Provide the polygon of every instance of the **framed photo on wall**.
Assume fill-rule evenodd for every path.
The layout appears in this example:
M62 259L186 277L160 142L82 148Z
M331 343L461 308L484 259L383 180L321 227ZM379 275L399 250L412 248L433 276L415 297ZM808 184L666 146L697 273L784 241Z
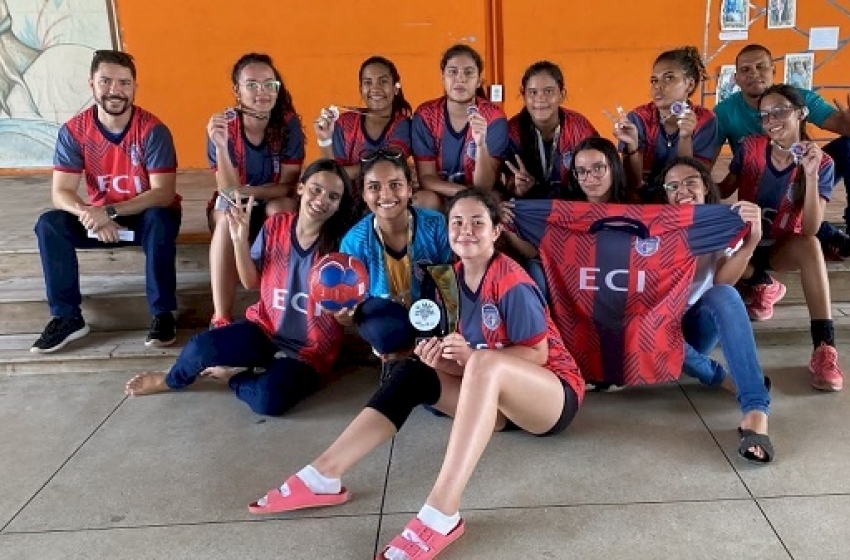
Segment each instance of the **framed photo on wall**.
M748 29L749 23L749 0L721 0L720 4L721 8L720 21L720 25L721 31L744 31Z
M738 91L740 91L740 88L735 81L736 65L722 65L719 76L717 80L716 93L716 105L727 99L733 94Z
M789 53L785 55L785 83L803 89L812 89L813 82L814 62L814 53Z
M767 29L773 29L794 28L796 23L796 0L768 0L767 11Z

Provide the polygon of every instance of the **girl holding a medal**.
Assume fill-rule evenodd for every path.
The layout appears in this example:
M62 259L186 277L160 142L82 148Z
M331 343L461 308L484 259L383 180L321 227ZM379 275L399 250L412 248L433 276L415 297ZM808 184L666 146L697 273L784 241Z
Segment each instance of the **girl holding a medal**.
M458 330L442 338L427 338L416 344L413 357L398 363L367 405L329 448L311 463L248 508L252 513L263 514L341 504L349 500L349 492L341 483L341 477L367 455L396 434L416 406L427 403L455 418L444 459L435 483L420 512L379 552L378 559L435 558L464 533L466 526L459 513L462 494L494 431L517 429L542 437L561 433L573 420L584 395L584 383L572 357L567 351L549 315L545 301L532 280L517 263L496 251L495 242L501 232L501 211L495 194L479 189L467 189L448 202L449 240L459 261L454 267L460 304Z
M809 365L811 386L821 391L839 391L843 386L843 375L838 362L831 310L830 288L824 258L816 235L824 216L825 205L831 198L834 185L834 162L806 134L805 127L808 110L800 93L792 86L777 84L765 89L759 100L759 113L765 133L746 137L734 155L728 174L720 186L722 197L728 197L737 191L739 200L751 202L762 208L764 240L755 251L742 277L742 287L750 318L756 322L772 318L774 305L785 296L785 286L768 274L768 269L783 272L799 270L810 317L810 326L814 350Z
M300 120L294 109L292 99L270 57L264 54L250 53L241 57L233 67L231 78L237 106L212 116L207 126L207 155L216 178L217 190L207 209L209 223L213 233L210 249L211 284L213 296L214 314L210 322L211 329L232 323L232 311L238 279L233 246L228 232L226 211L240 201L233 200L234 189L238 188L242 198L254 197L256 207L252 211L251 242L256 237L266 217L282 210L296 210L292 200L304 157L304 135Z

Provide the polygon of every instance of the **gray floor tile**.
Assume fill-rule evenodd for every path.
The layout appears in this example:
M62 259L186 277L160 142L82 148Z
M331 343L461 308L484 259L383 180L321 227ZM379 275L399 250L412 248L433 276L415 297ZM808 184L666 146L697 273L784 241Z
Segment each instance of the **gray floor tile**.
M123 396L119 390L122 384L114 375L70 375L62 376L0 378L0 484L0 527L4 526L12 517L42 486L121 401Z
M744 488L677 385L647 389L636 389L610 394L591 394L567 431L553 438L536 438L521 432L495 434L464 496L464 506L478 508L553 505L594 504L735 498L749 497ZM435 418L420 408L395 440L385 512L417 511L426 497L439 469L448 438L450 422L446 419Z
M0 534L0 557L21 560L154 560L219 560L257 558L283 558L287 560L311 560L329 558L336 560L361 560L373 557L378 521L376 515L350 518L279 520L256 522L175 526L27 534Z
M821 393L810 388L808 374L805 368L807 348L762 347L759 352L764 371L772 380L770 434L776 453L776 462L766 466L750 465L737 455L738 438L736 428L741 417L734 395L691 384L685 385L687 393L754 495L759 497L837 493L850 493L850 479L847 475L847 466L850 461L850 401L844 393ZM843 364L845 371L850 371L846 356Z
M796 560L842 560L850 557L850 526L847 522L850 517L850 496L818 496L812 497L761 499L760 503L770 521Z
M252 519L245 506L314 458L359 411L374 385L374 372L362 372L344 378L298 406L281 419L259 417L223 387L130 398L9 527L14 531L92 528ZM356 500L334 509L331 515L378 513L385 479L389 449L387 444L352 472L345 482L354 489ZM322 512L295 516L328 515Z
M541 558L559 559L606 560L620 558L632 560L701 559L775 559L790 558L753 501L730 502L651 504L620 506L585 506L512 510L479 510L466 512L467 529L465 534L440 557L450 560ZM384 518L381 529L380 547L385 546L411 518L406 515L392 515Z

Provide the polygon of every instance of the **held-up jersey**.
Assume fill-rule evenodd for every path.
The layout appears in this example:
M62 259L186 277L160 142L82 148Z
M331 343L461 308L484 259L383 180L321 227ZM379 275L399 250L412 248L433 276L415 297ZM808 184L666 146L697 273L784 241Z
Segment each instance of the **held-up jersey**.
M749 228L728 206L628 205L536 200L516 202L516 227L519 235L538 247L550 292L552 315L568 349L575 358L584 377L589 381L629 385L652 384L676 380L681 373L684 351L681 323L696 265L696 256L726 249L730 253L739 247Z
M463 280L463 262L456 263L455 270L458 279L459 305L460 309L458 329L472 349L486 348L495 349L511 346L532 346L547 338L549 357L544 366L570 385L581 403L584 395L584 383L575 361L566 348L557 329L550 316L545 300L534 282L517 263L505 255L497 254L491 261L476 293L472 293Z
M454 131L450 125L446 97L422 103L415 111L412 127L412 141L414 160L419 161L436 161L436 169L441 179L462 185L472 186L475 166L476 147L468 124L460 131ZM481 115L487 120L486 144L490 155L498 160L504 160L508 147L508 127L506 117L502 109L483 98L476 98L476 106Z
M97 106L95 105L70 119L59 131L54 157L54 170L70 173L84 173L89 200L91 206L103 206L127 201L150 189L150 175L160 173L175 173L177 169L177 159L172 137L168 128L154 115L138 107L132 107L132 113L129 123L123 132L116 135L106 130L97 118ZM171 207L179 209L181 197L176 195Z
M793 165L783 170L776 169L771 160L771 152L773 148L768 137L764 135L750 135L742 141L730 164L729 172L737 176L738 199L758 204L762 209L763 221L763 230L766 238L774 240L789 234L799 234L802 230L802 207L795 209L793 184L800 166ZM834 161L824 152L818 174L818 190L821 198L830 201L834 187Z
M411 119L397 112L387 124L378 138L374 139L369 136L365 127L365 115L353 112L346 112L341 114L335 125L333 136L333 152L335 160L341 165L346 166L361 165L360 157L364 152L371 151L386 147L394 147L401 150L407 159L412 153L411 144Z
M570 109L560 108L560 131L558 137L554 139L555 145L544 145L544 151L547 159L554 153L554 161L551 167L551 176L546 178L548 185L535 184L523 198L558 198L563 190L563 186L568 185L571 170L574 149L580 142L589 137L598 135L597 131L586 117L579 113ZM523 146L520 127L520 113L511 118L508 123L510 144L507 159L510 163L515 165L515 155L525 152L533 152L539 161L539 145ZM545 174L546 168L541 160L540 165ZM528 167L530 162L524 160L524 164Z
M251 250L251 254L260 274L260 300L246 311L246 318L260 326L263 330L287 356L301 360L323 375L330 371L338 355L342 340L343 330L332 314L324 313L309 297L309 273L317 257L315 247L301 248L298 244L295 234L296 215L292 213L278 213L267 219Z

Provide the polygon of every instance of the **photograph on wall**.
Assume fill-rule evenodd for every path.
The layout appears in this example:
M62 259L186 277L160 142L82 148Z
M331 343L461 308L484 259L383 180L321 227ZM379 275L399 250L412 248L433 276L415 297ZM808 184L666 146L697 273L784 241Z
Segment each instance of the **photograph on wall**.
M748 29L749 21L749 4L748 0L721 0L720 4L721 8L720 19L720 23L721 31L744 31Z
M89 69L94 50L118 48L119 44L111 2L107 0L0 0L0 147L0 168L28 168L51 167L56 138L61 125L94 102L88 83Z
M767 11L767 25L768 29L773 29L794 28L796 23L796 0L768 0Z
M720 74L717 80L716 97L716 103L718 104L727 99L733 94L740 90L740 88L735 81L736 66L734 65L725 65L721 66Z
M812 89L813 82L814 62L814 53L790 53L785 55L785 83L803 89Z

